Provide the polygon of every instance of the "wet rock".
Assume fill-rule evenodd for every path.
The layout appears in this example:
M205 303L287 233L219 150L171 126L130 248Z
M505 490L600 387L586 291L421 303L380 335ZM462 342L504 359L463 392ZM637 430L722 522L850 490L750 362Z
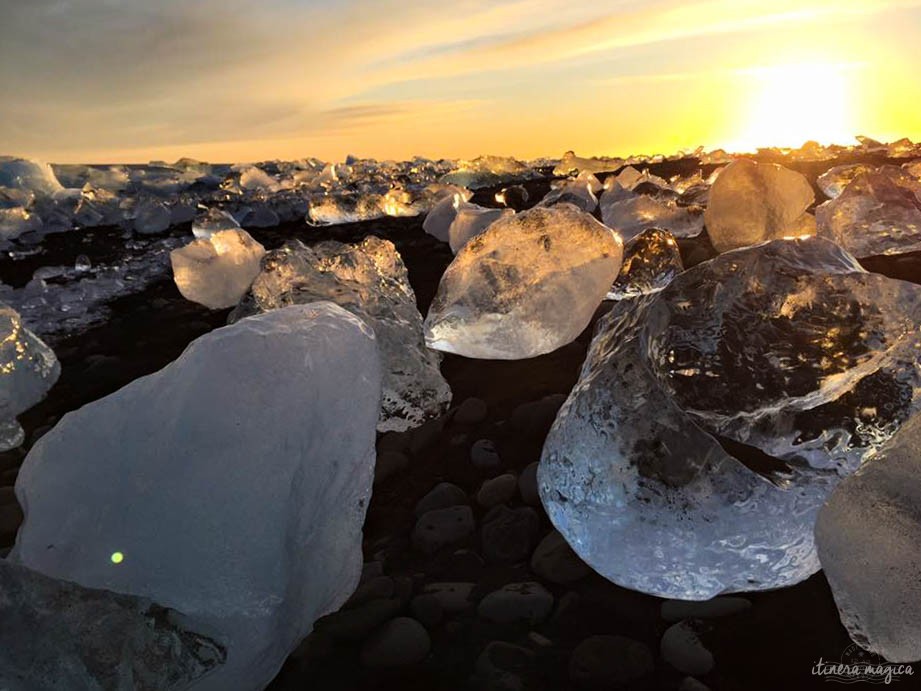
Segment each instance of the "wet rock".
M453 423L464 425L473 425L482 422L486 418L488 411L487 404L482 399L472 397L464 400L458 408L454 412L452 419Z
M477 659L475 670L478 681L474 686L504 691L521 691L524 687L524 681L523 677L533 670L536 657L533 652L525 648L502 641L491 641Z
M470 453L470 458L473 465L479 468L495 468L501 464L501 459L493 441L488 439L479 439L472 445Z
M421 662L430 651L431 641L425 628L417 620L407 617L399 617L388 622L372 635L364 645L361 652L361 662L365 667L379 668L400 667Z
M475 524L472 511L469 506L456 506L447 508L429 511L425 513L418 519L412 534L412 543L414 548L426 554L433 554L444 547L462 540L472 535L475 529Z
M382 451L377 454L375 467L374 482L375 485L381 483L405 470L409 465L409 459L405 454L395 451Z
M511 509L505 506L497 506L484 516L482 530L482 552L488 563L510 564L525 560L530 554L537 540L540 521L538 515L533 509L526 507Z
M437 485L422 498L415 506L414 513L417 518L430 511L449 508L456 506L465 506L468 502L467 496L463 489L451 483L443 482Z
M508 585L485 596L478 605L478 615L485 620L500 624L526 623L536 625L548 617L553 607L553 596L540 584L533 582L527 582Z
M398 599L391 598L386 600L374 600L353 609L342 609L318 620L315 624L315 630L336 641L350 642L363 640L379 626L399 613L403 607L403 603Z
M711 619L729 616L751 609L751 602L745 598L726 596L704 601L693 601L669 600L662 603L661 608L661 617L667 621L675 622L687 619Z
M464 611L472 607L475 603L473 595L476 584L467 582L442 582L428 584L423 589L423 594L430 595L436 599L445 613L454 614Z
M560 533L554 530L545 537L536 548L531 559L531 567L534 572L543 579L552 583L563 584L575 582L591 573L591 568L582 561L569 546Z
M623 687L631 688L635 683L651 674L654 669L654 656L645 644L626 637L613 635L596 635L583 640L573 651L570 657L569 668L570 679L580 688L607 691L612 688Z
M690 623L686 622L681 622L671 626L666 631L661 641L660 652L665 661L680 672L690 675L703 675L709 673L714 665L713 655L705 648Z
M444 611L440 599L435 595L430 593L426 593L417 596L412 599L410 606L413 616L428 629L432 629L442 622L444 615Z
M476 497L479 504L484 507L489 508L506 502L514 496L519 482L514 474L504 474L484 482L477 493Z
M540 506L540 498L537 480L538 462L535 462L528 465L522 472L518 481L519 493L524 503L530 506Z

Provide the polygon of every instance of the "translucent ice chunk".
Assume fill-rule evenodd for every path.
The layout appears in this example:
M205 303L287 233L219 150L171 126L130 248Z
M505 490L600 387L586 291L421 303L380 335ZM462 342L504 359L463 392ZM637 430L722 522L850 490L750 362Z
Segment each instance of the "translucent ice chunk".
M170 255L175 283L184 297L212 309L221 309L235 306L249 289L260 270L260 264L266 250L243 229L218 231L206 238L197 239L180 249L173 250Z
M470 357L490 359L524 359L552 351L572 341L586 326L618 274L623 256L623 247L618 235L572 205L563 204L550 208L538 207L500 220L462 249L444 274L426 320L426 341L429 347Z
M220 231L241 229L241 227L237 222L232 215L220 209L214 208L207 208L195 218L192 227L192 232L196 238L208 238L213 234Z
M41 219L35 214L21 207L15 207L11 208L0 208L0 238L9 240L17 237L27 232L35 231L41 229L42 225Z
M384 370L383 393L379 429L401 431L417 426L427 418L443 411L451 399L451 390L439 371L440 356L424 346L421 319L406 268L392 243L370 235L361 243L350 245L329 241L307 247L298 241L291 241L266 256L262 271L253 283L250 294L232 315L232 319L289 305L328 300L335 302L360 317L374 329L381 352Z
M42 573L90 587L143 597L181 611L227 649L227 661L193 686L198 691L242 691L265 687L317 618L340 607L356 586L361 572L361 532L372 484L376 420L379 412L380 364L373 333L362 321L331 303L294 306L247 319L197 338L172 365L68 414L32 448L20 471L15 490L26 515L10 559Z
M624 250L624 261L619 275L606 299L615 300L630 298L662 290L684 269L677 242L672 233L656 228L645 231L635 237L626 244Z
M54 352L39 338L23 325L19 314L7 305L0 303L0 429L0 451L5 451L22 443L22 431L15 418L42 400L57 380L60 373L60 366Z
M894 662L911 662L921 659L921 583L918 578L921 568L921 519L917 512L921 499L921 417L915 417L903 426L878 455L852 476L841 483L819 514L815 534L821 564L830 585L844 625L855 643Z
M602 206L601 211L603 222L609 227L617 231L626 241L651 228L662 228L677 237L695 237L702 232L704 224L702 211L695 207L680 207L673 201L658 201L644 195L638 195Z
M920 346L921 287L862 271L855 259L827 240L814 239L776 241L724 254L678 275L662 292L618 302L600 324L578 383L561 410L545 444L539 472L540 495L551 519L577 553L602 575L623 586L665 597L705 600L722 592L770 589L797 583L818 569L812 530L818 509L837 482L875 452L918 409L921 380L915 354Z
M455 216L449 228L449 242L452 252L455 254L473 238L483 233L492 224L500 219L514 215L514 211L510 209L491 209L468 203L463 203L459 207Z
M748 159L737 159L723 170L711 188L705 219L708 234L714 247L721 252L779 238L794 236L801 217L814 200L812 185L801 174L775 164L757 163Z
M458 185L472 189L477 189L511 181L528 179L537 177L538 173L520 161L513 158L493 156L482 156L469 161L460 161L457 168L439 179L441 183Z
M815 212L819 234L840 244L857 257L906 253L921 249L921 183L905 180L900 184L889 174L879 171L859 174L837 198L820 205Z
M58 180L49 164L37 161L6 156L0 156L0 186L14 189L27 190L38 196L50 197L65 190Z

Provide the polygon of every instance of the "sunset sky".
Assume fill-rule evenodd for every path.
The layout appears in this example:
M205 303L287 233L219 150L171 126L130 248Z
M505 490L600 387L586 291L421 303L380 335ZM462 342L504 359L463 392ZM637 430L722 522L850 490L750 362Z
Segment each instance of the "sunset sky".
M467 157L490 153L522 157L559 156L569 148L585 156L669 153L701 145L741 150L763 145L797 145L808 139L846 143L857 133L888 141L905 136L921 140L921 0L601 0L457 0L451 3L407 0L0 0L0 153L32 156L55 162L134 162L185 156L224 162L312 156L337 161L349 153L380 158Z

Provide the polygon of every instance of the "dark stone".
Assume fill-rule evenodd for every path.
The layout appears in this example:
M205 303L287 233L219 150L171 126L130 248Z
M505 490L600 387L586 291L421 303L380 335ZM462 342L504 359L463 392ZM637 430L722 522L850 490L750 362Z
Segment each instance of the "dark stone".
M590 689L607 690L613 687L627 687L652 673L654 666L654 657L649 648L642 643L622 636L599 635L587 638L580 643L571 654L569 668L570 679L581 688Z
M517 563L528 558L537 540L540 522L538 515L533 509L526 507L512 509L500 505L489 511L484 518L481 533L482 553L488 563L507 564Z

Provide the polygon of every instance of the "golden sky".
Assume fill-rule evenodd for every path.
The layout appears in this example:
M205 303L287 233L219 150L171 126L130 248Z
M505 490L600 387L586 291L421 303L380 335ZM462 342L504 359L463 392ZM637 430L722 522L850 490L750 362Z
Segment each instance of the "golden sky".
M185 156L224 162L307 157L340 160L348 153L379 158L468 157L489 153L522 157L559 156L569 148L584 156L670 153L700 145L740 150L763 146L795 146L808 139L848 144L857 133L883 140L921 139L921 0L593 0L458 0L448 3L399 0L0 0L0 153L32 156L55 162L139 162Z

